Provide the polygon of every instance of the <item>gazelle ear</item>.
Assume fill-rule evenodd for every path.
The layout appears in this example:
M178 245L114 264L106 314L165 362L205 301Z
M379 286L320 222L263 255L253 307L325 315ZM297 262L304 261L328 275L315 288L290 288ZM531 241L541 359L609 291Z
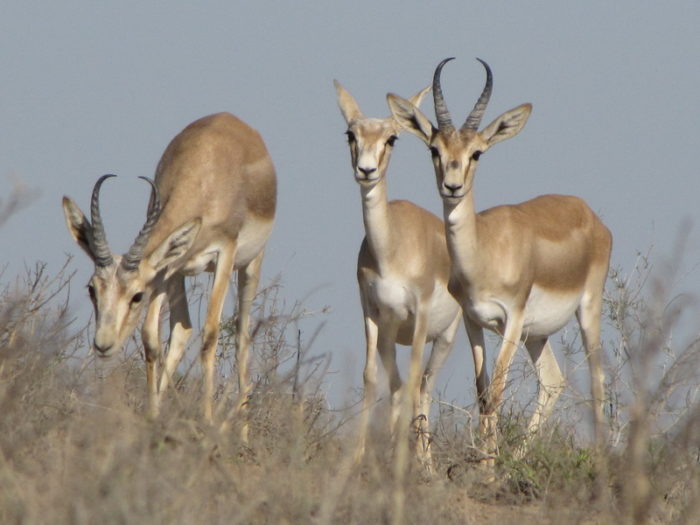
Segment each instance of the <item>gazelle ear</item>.
M413 103L394 94L391 93L387 95L387 101L393 117L399 124L404 129L412 133L421 139L424 143L429 144L433 135L436 130L430 121Z
M363 118L363 115L357 103L350 93L336 80L333 81L337 92L337 101L343 116L347 124L356 119Z
M506 112L497 118L480 133L482 137L490 146L499 142L517 135L522 129L527 121L532 109L532 105L528 103L521 105Z
M95 257L91 247L92 231L92 226L75 202L71 198L64 196L62 201L64 216L69 233L76 242L94 262Z
M197 218L187 222L170 234L150 255L148 261L155 271L159 271L171 264L184 255L190 249L196 238L201 226L201 219ZM169 270L166 274L166 279L172 274Z
M432 86L430 85L425 88L410 98L409 101L412 104L417 108L419 108L422 101L425 95L431 90Z

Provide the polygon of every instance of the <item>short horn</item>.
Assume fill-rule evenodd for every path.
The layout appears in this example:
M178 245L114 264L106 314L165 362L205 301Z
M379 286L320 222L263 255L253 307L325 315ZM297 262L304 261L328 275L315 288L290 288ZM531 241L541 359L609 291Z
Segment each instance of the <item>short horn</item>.
M439 131L449 131L454 129L449 112L446 105L442 91L440 81L441 70L447 62L454 59L454 57L450 57L445 59L439 63L434 73L433 82L433 92L435 111Z
M107 174L100 177L95 184L92 194L91 203L91 219L92 229L91 244L96 265L99 267L105 267L110 266L113 262L113 258L107 242L103 223L101 218L99 202L99 195L101 186L106 179L117 176L112 174Z
M473 109L467 118L462 128L464 130L468 130L477 131L483 116L492 92L492 73L490 68L484 60L477 58L478 61L482 63L486 71L486 82L483 90Z
M151 186L151 193L146 221L140 231L129 250L122 260L122 267L127 271L136 271L143 256L143 252L154 227L160 215L161 207L159 190L155 184L150 178L141 176L140 178L148 182Z

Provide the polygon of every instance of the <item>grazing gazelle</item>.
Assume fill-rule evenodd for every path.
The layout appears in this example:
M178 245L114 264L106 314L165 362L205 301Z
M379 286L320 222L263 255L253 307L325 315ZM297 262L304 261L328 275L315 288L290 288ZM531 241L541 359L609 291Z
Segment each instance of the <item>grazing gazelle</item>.
M524 342L536 369L540 385L538 404L529 425L532 431L549 415L565 383L547 338L560 329L576 314L589 361L596 442L601 445L603 437L603 372L600 352L600 322L604 284L607 276L612 240L609 231L581 198L559 195L544 195L516 205L502 205L476 214L472 189L475 171L481 155L494 144L514 136L523 128L531 111L531 104L524 104L504 113L483 129L478 129L492 90L492 74L487 64L480 60L486 70L486 84L479 99L461 128L454 128L441 91L440 74L447 58L435 70L433 84L437 129L414 104L393 94L388 94L388 103L395 118L406 129L419 137L430 149L443 206L448 248L452 262L449 290L461 303L475 363L477 388L481 412L480 427L489 447L495 452L496 414L502 402L508 369L520 340ZM497 332L504 338L496 360L493 380L489 382L484 360L484 328Z
M63 197L64 214L70 234L95 263L95 271L87 286L95 309L96 327L93 346L98 356L106 357L115 353L134 330L143 309L147 309L142 331L146 362L150 415L157 415L161 397L180 360L192 331L183 278L206 271L213 272L214 276L203 332L201 356L204 378L203 412L206 420L211 422L215 356L222 310L232 271L238 269L238 313L236 331L236 354L241 403L249 393L248 360L250 308L258 284L265 243L273 226L276 204L276 177L273 164L259 133L231 114L219 113L202 118L190 124L171 141L158 164L154 182L149 181L152 191L146 222L128 252L121 256L112 253L107 243L99 207L99 190L107 175L101 177L93 187L90 222L70 198ZM161 308L166 297L170 308L169 350L162 370L162 355L159 329Z
M408 201L402 200L388 201L386 175L392 148L401 129L393 118L366 118L353 97L336 80L338 104L348 127L346 132L355 179L360 187L363 219L366 233L358 255L357 274L366 333L366 361L364 371L364 399L357 459L364 453L369 413L376 401L377 375L377 352L388 375L391 394L391 426L393 435L401 411L402 383L396 361L396 343L412 346L406 389L420 435L417 444L417 453L422 461L429 461L428 418L431 401L430 396L436 375L450 351L460 319L460 307L448 291L449 261L443 224L435 215ZM433 341L432 352L420 378L423 350L426 341ZM418 106L429 87L414 96L410 101Z

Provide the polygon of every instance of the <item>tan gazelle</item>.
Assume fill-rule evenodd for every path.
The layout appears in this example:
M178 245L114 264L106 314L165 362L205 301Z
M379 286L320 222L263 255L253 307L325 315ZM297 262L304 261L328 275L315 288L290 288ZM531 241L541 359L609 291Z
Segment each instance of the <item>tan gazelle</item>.
M460 307L448 291L449 263L443 224L435 215L406 200L388 201L386 175L392 149L401 128L393 118L366 118L353 97L336 81L338 104L347 124L347 134L354 177L360 188L363 220L366 234L359 251L357 273L366 333L366 360L364 372L364 400L358 451L358 460L364 452L369 413L376 401L377 377L376 357L378 352L388 376L391 395L391 426L393 434L401 410L402 384L396 361L396 343L412 346L406 387L419 433L417 452L422 461L430 459L429 441L427 434L431 394L436 375L450 351L460 319ZM433 342L430 357L420 378L425 341ZM419 105L429 86L411 99L412 104Z
M236 329L237 347L236 353L241 404L249 393L248 360L250 308L258 284L265 243L273 226L276 204L276 176L272 161L259 133L231 114L219 113L202 118L189 125L170 142L157 167L154 183L144 177L153 187L146 222L128 252L122 256L113 254L107 244L99 206L100 186L109 175L102 176L93 187L90 221L70 198L63 197L63 207L68 229L75 240L94 262L95 271L87 286L95 309L96 327L93 346L98 356L106 357L115 353L133 332L144 307L146 315L142 330L146 364L150 414L157 415L161 397L180 360L192 331L183 278L205 271L213 272L214 276L203 333L201 356L204 375L204 417L211 422L214 385L214 363L223 304L233 269L238 269L238 313ZM159 331L161 307L167 298L170 311L169 349L163 370L159 370L163 360ZM245 423L241 434L246 437Z
M496 414L502 402L508 369L520 340L524 342L536 369L540 386L537 407L529 424L532 431L549 415L565 383L547 338L566 324L576 314L589 360L596 442L601 445L603 438L603 373L600 346L600 330L603 290L608 270L612 239L610 232L581 198L561 195L544 195L519 204L498 206L476 214L472 186L480 156L494 144L514 136L523 128L531 111L531 104L524 104L504 113L479 132L478 128L492 90L492 73L487 64L480 60L486 70L487 80L481 96L461 128L454 128L441 91L440 75L447 58L435 70L433 84L437 129L414 104L395 95L387 95L392 113L399 123L426 143L432 155L439 192L442 198L448 248L452 260L450 290L461 304L474 358L481 417L481 431L495 453ZM490 383L484 362L484 328L494 331L503 337Z

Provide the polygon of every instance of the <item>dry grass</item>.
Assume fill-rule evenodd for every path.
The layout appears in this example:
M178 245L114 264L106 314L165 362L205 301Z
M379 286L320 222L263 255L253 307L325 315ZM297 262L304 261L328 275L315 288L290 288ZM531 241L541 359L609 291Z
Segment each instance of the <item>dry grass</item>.
M65 269L51 278L40 265L23 276L18 285L5 287L0 298L0 523L387 523L391 521L392 467L390 439L377 427L365 461L357 467L351 463L356 407L335 411L329 408L322 391L328 360L308 355L312 339L303 343L295 324L308 314L298 303L285 311L274 285L258 297L255 327L256 387L250 402L251 440L248 446L238 441L234 422L224 430L204 425L199 415L199 374L184 369L175 389L167 394L161 418L151 422L144 417L145 379L139 352L133 352L105 373L86 351L86 331L73 327L65 307L70 281ZM406 485L405 523L695 523L700 515L700 406L696 399L700 350L695 341L676 343L678 328L691 306L671 297L662 280L644 285L653 301L644 301L633 283L614 273L609 317L615 326L608 346L616 349L609 362L610 421L615 431L604 461L607 468L604 479L596 478L594 458L578 437L577 424L560 417L538 434L523 459L513 453L524 438L525 417L513 403L503 419L496 483L486 483L477 463L479 442L472 432L471 410L441 402L432 438L437 472L431 477L412 464ZM227 320L222 334L220 377L233 377L231 320ZM235 392L223 382L218 394L219 423L235 403Z

